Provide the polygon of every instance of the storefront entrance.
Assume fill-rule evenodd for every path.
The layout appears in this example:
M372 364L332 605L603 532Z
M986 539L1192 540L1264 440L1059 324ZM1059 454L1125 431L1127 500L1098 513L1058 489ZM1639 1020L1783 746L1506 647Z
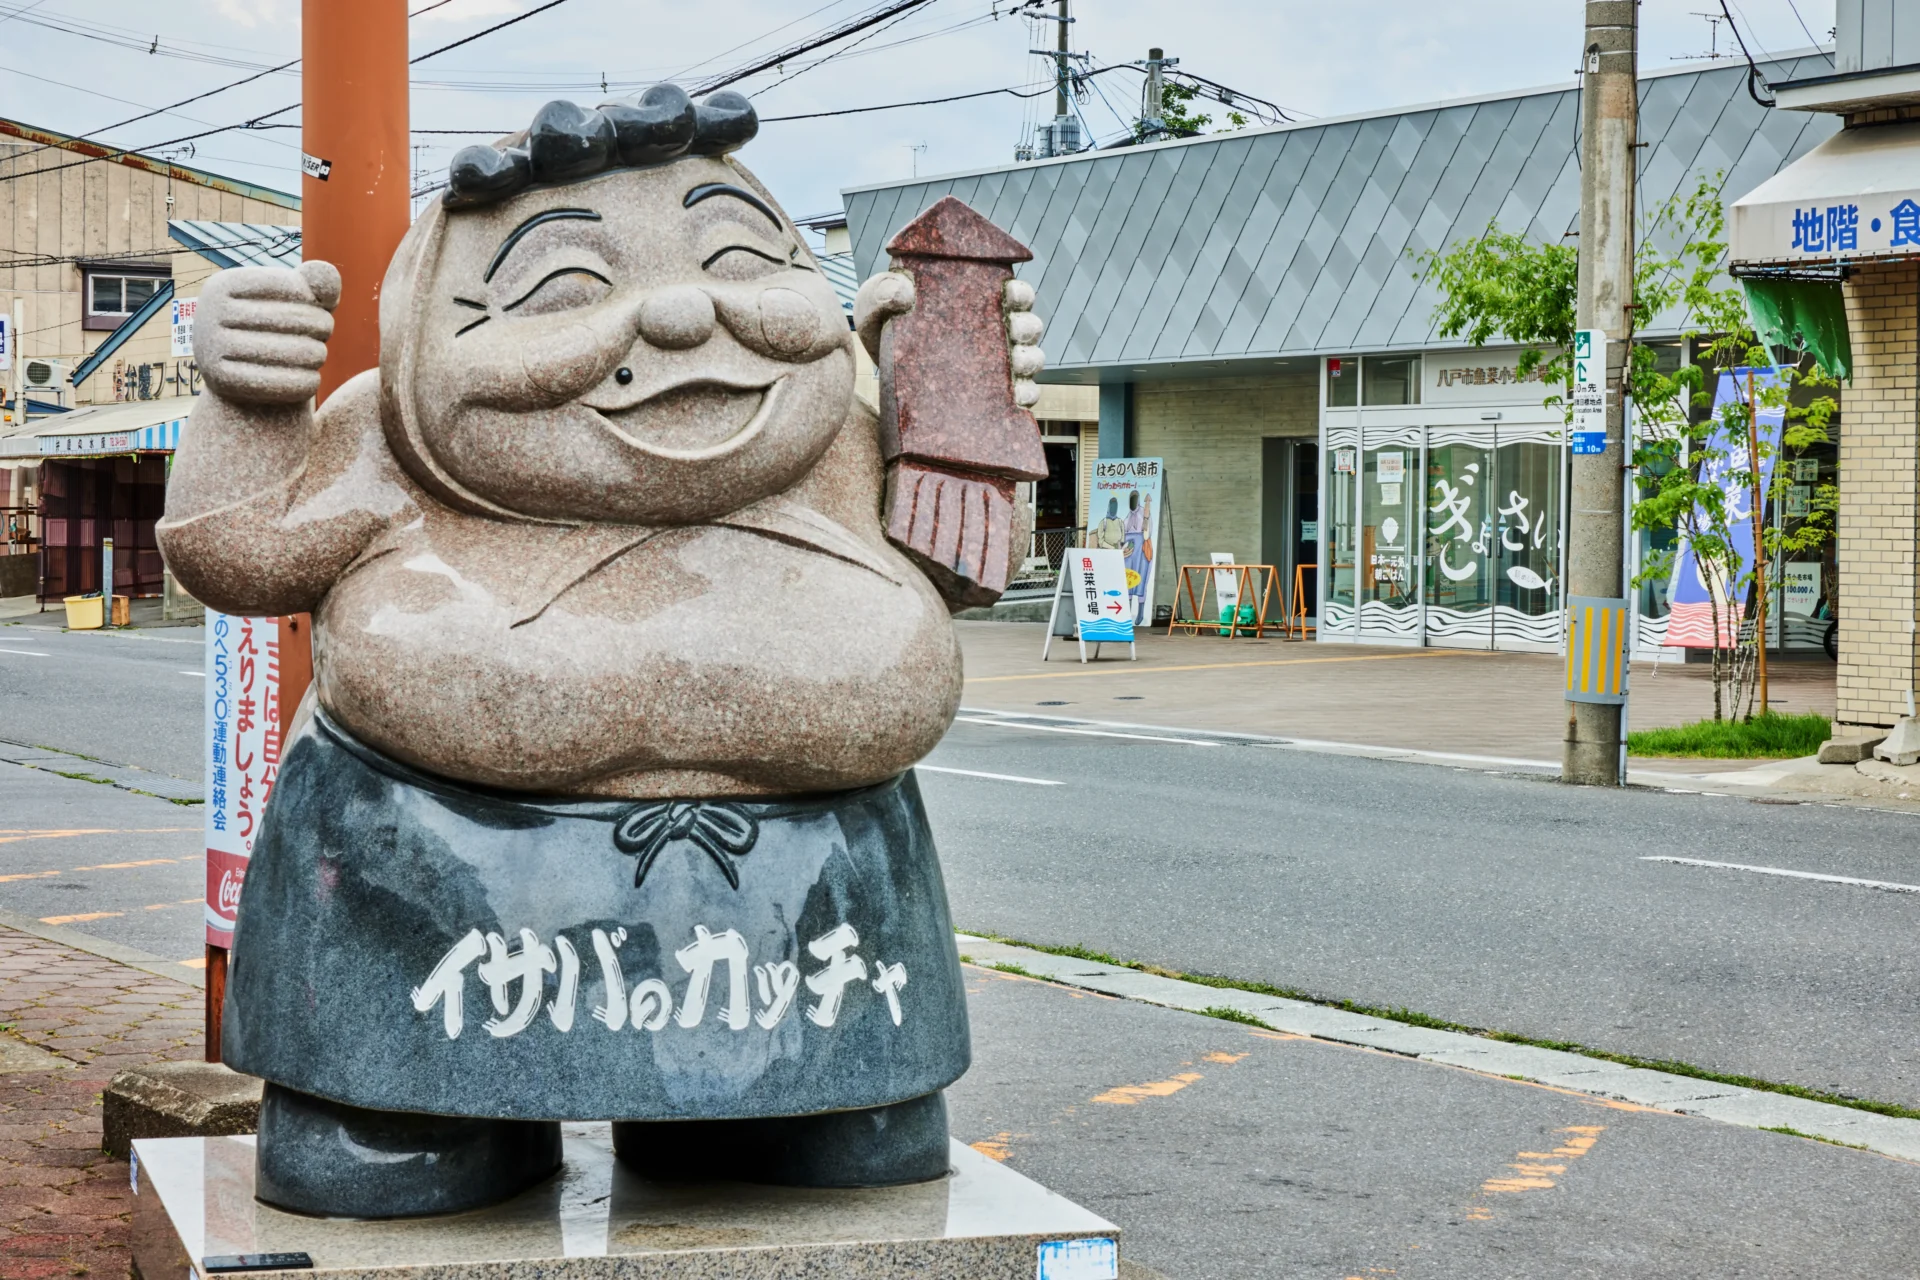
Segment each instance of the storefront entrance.
M1323 637L1484 649L1557 649L1561 624L1561 515L1565 457L1557 429L1537 424L1486 422L1430 426L1327 426L1324 476L1328 557Z

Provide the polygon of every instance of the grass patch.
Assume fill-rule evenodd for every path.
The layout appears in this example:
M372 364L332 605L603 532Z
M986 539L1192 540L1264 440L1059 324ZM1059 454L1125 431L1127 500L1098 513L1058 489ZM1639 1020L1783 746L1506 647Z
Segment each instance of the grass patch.
M1016 962L995 962L991 967L995 970L1025 977L1035 977L1027 969Z
M967 929L969 935L1048 954L1090 960L1204 986L1243 991L1304 1002L1407 1025L1459 1033L1497 1041L1553 1049L1624 1066L1652 1070L1905 1119L1920 1119L1920 1109L1869 1099L1852 1097L1744 1075L1718 1072L1676 1060L1652 1059L1598 1049L1578 1042L1543 1039L1455 1022L1402 1007L1381 1007L1258 981L1179 971L1152 964L1126 961L1078 946L1053 946ZM1038 976L1008 961L993 966L1032 977ZM1201 1011L1238 1021L1243 1016L1236 1011L1218 1013L1215 1007Z
M1789 714L1769 712L1744 722L1703 720L1684 725L1630 732L1628 744L1629 754L1643 756L1715 758L1790 758L1814 754L1831 735L1831 721L1819 713Z
M1798 1130L1789 1126L1761 1126L1762 1131L1772 1132L1857 1150L1871 1150L1863 1144L1853 1144Z
M1268 1028L1268 1024L1259 1018L1240 1010L1226 1006L1208 1006L1198 1011L1203 1015L1232 1022L1264 1028Z

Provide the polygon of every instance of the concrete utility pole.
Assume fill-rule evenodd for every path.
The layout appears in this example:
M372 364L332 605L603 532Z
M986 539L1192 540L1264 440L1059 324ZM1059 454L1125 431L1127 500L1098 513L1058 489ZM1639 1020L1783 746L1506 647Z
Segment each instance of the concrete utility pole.
M1571 502L1566 595L1617 599L1625 594L1624 492L1630 456L1626 441L1625 380L1633 313L1633 251L1637 114L1637 6L1634 0L1587 0L1583 67L1581 169L1582 176L1576 326L1605 332L1606 450L1572 457ZM1622 728L1626 706L1568 700L1568 728L1563 757L1563 782L1617 786L1622 780Z
M1069 31L1070 19L1069 0L1058 0L1058 23L1056 69L1056 121L1063 119L1069 114L1068 92L1069 88L1068 75Z
M1165 69L1178 61L1166 59L1162 48L1153 47L1148 50L1147 71L1143 95L1141 126L1143 136L1150 139L1165 130Z

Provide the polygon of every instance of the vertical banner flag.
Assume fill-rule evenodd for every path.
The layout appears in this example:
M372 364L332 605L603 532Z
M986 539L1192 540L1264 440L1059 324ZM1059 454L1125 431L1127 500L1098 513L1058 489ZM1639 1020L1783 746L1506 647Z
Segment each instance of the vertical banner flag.
M1101 642L1133 642L1135 620L1128 599L1126 563L1121 552L1111 548L1084 548L1068 551L1068 561L1073 577L1072 586L1079 640Z
M267 799L277 776L283 739L278 626L277 619L230 616L206 611L205 694L205 745L206 940L209 945L230 947L242 882Z
M1719 648L1733 647L1746 610L1745 590L1723 580L1723 574L1702 565L1690 546L1683 545L1675 561L1669 588L1670 617L1664 641L1667 646L1714 648L1714 614L1718 612L1721 634ZM1745 477L1750 463L1744 422L1738 428L1720 428L1715 442L1720 456L1705 460L1700 481L1721 488L1734 553L1742 570L1750 571L1755 559L1751 484ZM1755 393L1777 386L1779 379L1773 369L1739 369L1720 374L1712 409L1717 420L1726 404L1745 404L1747 373L1753 372ZM1761 407L1756 417L1760 441L1778 443L1785 409ZM1759 484L1764 496L1770 486L1773 458L1761 459Z
M1146 626L1151 620L1158 518L1164 469L1161 458L1096 459L1094 462L1086 546L1122 553L1132 623Z

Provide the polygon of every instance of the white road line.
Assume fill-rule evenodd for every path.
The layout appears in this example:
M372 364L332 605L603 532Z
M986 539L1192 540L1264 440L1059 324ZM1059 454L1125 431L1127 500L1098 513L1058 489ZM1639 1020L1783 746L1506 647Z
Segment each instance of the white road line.
M46 657L51 655L44 652L22 650L7 648L0 648L0 653L5 653L26 656Z
M1905 884L1768 867L1754 866L1668 856L1643 856L1640 860L1716 869L1727 869L1767 875L1849 885L1891 892L1920 894L1920 885Z
M986 779L1045 786L1057 786L1064 785L1062 781L1042 779L997 773L919 764L914 767L919 770Z
M1215 741L1075 728L1035 724L1022 721L961 716L956 718L956 722L1041 732L1158 742L1199 747L1217 747L1223 744Z
M179 670L177 674L191 677L205 679L205 671Z

